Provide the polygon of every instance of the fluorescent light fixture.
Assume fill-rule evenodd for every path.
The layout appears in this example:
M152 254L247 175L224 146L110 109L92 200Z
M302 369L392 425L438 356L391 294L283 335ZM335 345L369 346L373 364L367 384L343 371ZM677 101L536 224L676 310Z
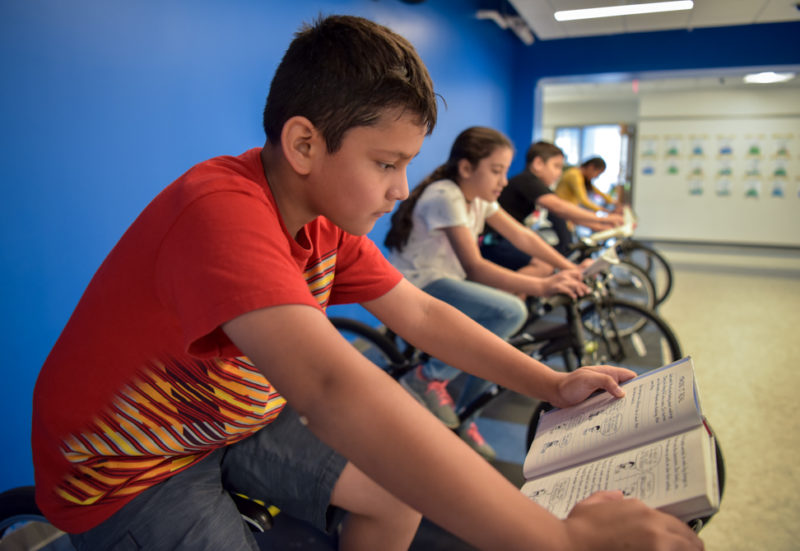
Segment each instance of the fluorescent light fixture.
M770 71L765 72L749 74L744 77L745 83L766 84L784 82L790 80L795 77L795 73L790 72L782 73L778 73Z
M604 7L558 11L554 13L554 17L558 22L578 20L641 14L687 10L692 9L694 2L691 0L679 0L677 1L667 1Z

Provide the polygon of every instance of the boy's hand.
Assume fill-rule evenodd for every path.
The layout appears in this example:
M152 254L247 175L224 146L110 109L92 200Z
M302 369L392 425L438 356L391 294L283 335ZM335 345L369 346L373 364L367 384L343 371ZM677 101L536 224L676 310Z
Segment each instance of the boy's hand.
M545 287L544 296L548 297L558 294L564 294L569 296L573 299L584 296L591 291L582 280L581 272L578 270L564 270L544 278Z
M553 406L561 408L570 406L581 402L597 390L606 390L618 399L625 395L619 384L635 377L636 373L628 369L605 365L585 366L565 375L558 383L555 397L548 400Z
M615 227L620 226L624 224L624 219L622 215L613 212L608 214L608 215L605 219L610 227Z
M705 549L703 543L689 527L673 516L659 512L644 505L641 501L634 499L624 499L621 492L617 491L596 492L574 506L565 522L568 537L572 543L572 549L595 550L643 549L660 551L697 550Z
M575 267L578 269L582 272L584 270L594 263L594 259L592 258L586 258L577 266Z

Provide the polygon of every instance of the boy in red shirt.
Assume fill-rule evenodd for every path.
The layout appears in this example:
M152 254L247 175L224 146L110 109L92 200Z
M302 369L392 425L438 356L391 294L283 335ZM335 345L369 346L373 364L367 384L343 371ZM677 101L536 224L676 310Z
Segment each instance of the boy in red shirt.
M408 193L405 169L436 122L436 101L429 75L410 43L387 29L357 17L333 16L303 29L293 40L274 76L264 113L267 144L236 157L218 157L195 166L159 194L137 218L99 268L42 369L34 393L33 440L37 501L49 520L70 533L77 549L258 549L230 499L230 491L265 499L326 531L334 528L345 510L339 545L344 549L407 549L422 514L480 548L600 549L647 542L699 546L692 532L678 521L614 494L598 495L577 506L569 520L561 522L530 501L341 337L323 313L328 303L359 302L400 335L463 370L560 405L575 404L600 387L621 396L618 383L633 376L629 371L605 366L585 368L569 375L555 372L518 351L445 304L426 295L400 277L364 235Z

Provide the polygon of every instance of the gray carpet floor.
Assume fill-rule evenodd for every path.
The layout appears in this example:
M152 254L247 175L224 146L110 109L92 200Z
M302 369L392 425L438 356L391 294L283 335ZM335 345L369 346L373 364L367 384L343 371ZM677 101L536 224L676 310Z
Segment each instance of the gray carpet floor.
M659 245L675 269L675 290L661 308L661 313L679 335L684 352L693 356L703 408L718 436L725 458L727 478L721 510L701 533L707 549L711 551L765 550L784 551L800 549L800 417L798 413L800 393L800 251L733 249L715 247L671 247Z

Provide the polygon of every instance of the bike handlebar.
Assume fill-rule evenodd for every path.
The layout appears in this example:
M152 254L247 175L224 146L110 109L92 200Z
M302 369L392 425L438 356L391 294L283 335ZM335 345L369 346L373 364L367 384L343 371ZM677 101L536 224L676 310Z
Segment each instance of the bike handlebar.
M633 235L635 226L635 218L630 207L626 206L623 209L623 224L614 228L599 231L592 234L582 240L589 246L595 246L611 238L624 237L629 237Z
M602 254L583 270L582 274L584 278L590 278L600 273L607 272L610 267L619 263L619 258L615 249L606 249Z

